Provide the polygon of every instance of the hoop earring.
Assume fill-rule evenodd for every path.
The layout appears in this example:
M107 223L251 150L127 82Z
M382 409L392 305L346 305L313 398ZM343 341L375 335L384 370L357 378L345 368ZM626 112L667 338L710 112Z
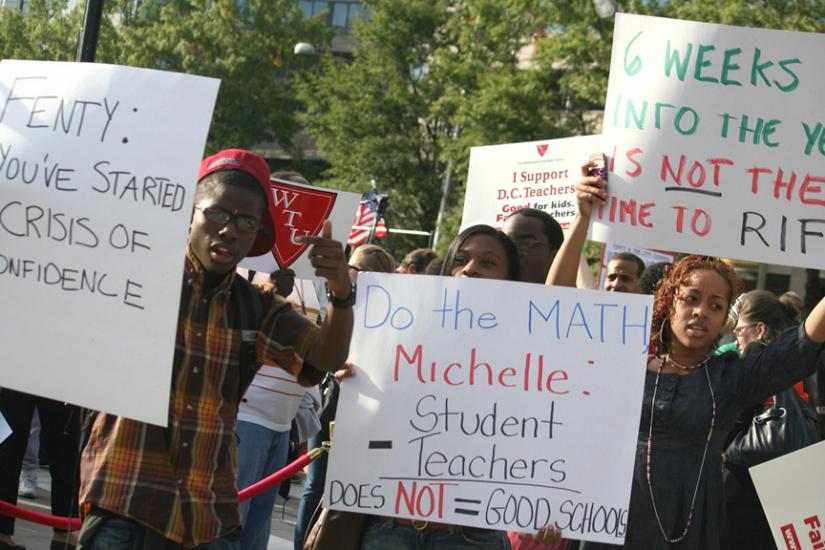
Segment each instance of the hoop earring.
M664 335L665 325L668 320L663 320L659 335L659 343L658 341L659 346L658 353L661 354L665 353L667 348L666 348L664 340Z

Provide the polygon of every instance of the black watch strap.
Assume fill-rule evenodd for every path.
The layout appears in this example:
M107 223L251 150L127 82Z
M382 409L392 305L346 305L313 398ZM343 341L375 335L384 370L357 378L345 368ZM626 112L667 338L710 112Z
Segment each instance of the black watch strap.
M353 307L356 299L356 285L352 283L351 287L351 291L348 297L344 299L334 297L328 287L326 289L326 296L328 301L334 308L339 309L347 309Z

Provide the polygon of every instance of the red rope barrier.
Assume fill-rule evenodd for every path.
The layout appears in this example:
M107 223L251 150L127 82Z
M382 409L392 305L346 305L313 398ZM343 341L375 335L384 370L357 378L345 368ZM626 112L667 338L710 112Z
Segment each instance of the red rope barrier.
M271 475L244 489L238 493L239 502L243 502L261 494L291 477L297 472L316 459L327 450L324 446L313 450ZM6 516L63 530L76 531L80 529L81 523L80 519L56 516L35 512L0 500L0 515Z

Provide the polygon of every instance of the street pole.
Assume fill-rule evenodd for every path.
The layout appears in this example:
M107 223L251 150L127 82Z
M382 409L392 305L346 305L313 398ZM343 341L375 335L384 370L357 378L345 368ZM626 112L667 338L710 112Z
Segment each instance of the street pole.
M76 57L76 62L94 62L95 60L104 0L87 0L85 8L83 23L79 36Z

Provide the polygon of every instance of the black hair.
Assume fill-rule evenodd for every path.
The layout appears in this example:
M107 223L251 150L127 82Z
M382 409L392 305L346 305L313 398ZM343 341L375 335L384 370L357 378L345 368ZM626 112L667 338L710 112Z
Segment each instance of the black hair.
M669 262L657 262L645 268L639 282L642 294L652 295L656 293L666 272L673 264Z
M452 242L445 257L441 272L441 275L452 276L453 266L455 260L455 256L459 249L472 237L479 235L488 235L498 240L502 245L506 253L508 264L508 280L514 281L518 281L520 277L520 264L521 260L518 250L512 240L505 234L488 225L482 224L477 224L469 227L463 230Z
M232 169L220 170L209 174L199 181L196 188L194 199L195 203L204 198L211 195L218 186L232 187L245 190L257 196L261 202L262 215L266 213L268 201L266 196L258 181L250 174L244 171Z
M560 248L564 240L564 234L560 225L550 214L545 211L534 208L523 208L511 214L508 218L518 215L521 215L539 220L542 224L543 228L543 233L547 236L549 247L556 250Z
M420 248L412 251L404 257L401 263L402 266L414 265L417 273L423 273L426 268L431 261L436 258L437 254L432 249L424 248Z
M739 301L738 318L749 323L761 323L765 325L767 330L764 342L769 342L790 326L796 323L797 312L792 306L781 301L771 292L764 290L755 290L743 294Z
M634 254L629 252L620 252L611 257L608 262L616 260L628 261L636 263L637 268L637 277L641 277L645 270L645 264L641 258Z

